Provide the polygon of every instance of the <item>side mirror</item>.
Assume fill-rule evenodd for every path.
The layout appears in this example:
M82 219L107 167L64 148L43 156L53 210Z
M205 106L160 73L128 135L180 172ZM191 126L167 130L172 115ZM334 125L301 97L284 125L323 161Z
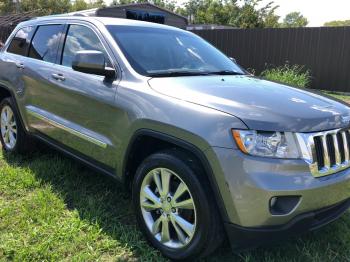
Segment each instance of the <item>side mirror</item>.
M72 66L73 70L85 73L99 75L104 76L107 78L111 78L115 77L115 69L111 68L105 66L105 56L102 52L93 50L86 50L82 51L79 51L76 53L72 63Z
M229 57L230 60L237 64L237 62L235 58L231 57Z

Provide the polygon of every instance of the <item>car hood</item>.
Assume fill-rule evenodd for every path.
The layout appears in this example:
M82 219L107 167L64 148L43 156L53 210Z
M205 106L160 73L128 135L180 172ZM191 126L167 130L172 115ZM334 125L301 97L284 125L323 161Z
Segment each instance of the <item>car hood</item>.
M250 129L272 131L313 132L341 128L349 126L350 114L350 108L344 104L324 96L296 88L264 80L250 76L191 76L186 77L153 78L148 81L152 89L162 94L175 98L209 107L235 116L241 119Z

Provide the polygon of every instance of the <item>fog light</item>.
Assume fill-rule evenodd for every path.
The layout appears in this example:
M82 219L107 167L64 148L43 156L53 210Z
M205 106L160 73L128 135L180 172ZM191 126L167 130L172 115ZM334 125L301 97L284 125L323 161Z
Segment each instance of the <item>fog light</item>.
M277 197L272 197L270 200L269 206L270 212L272 215L287 215L293 212L299 204L301 199L301 196L279 196Z

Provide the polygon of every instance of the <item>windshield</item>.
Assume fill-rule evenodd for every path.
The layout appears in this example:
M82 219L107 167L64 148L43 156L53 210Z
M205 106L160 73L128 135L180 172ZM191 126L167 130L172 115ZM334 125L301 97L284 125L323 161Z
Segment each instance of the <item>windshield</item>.
M155 77L168 76L197 75L218 74L225 75L234 74L245 74L244 70L221 52L199 37L189 32L154 28L109 25L107 27L133 68L142 75Z

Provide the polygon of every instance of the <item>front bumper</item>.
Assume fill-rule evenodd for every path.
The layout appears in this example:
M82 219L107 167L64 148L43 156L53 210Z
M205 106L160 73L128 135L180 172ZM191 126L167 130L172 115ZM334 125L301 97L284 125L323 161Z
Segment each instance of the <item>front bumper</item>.
M213 147L205 152L207 158L210 162L222 200L224 208L223 216L226 223L237 225L241 227L254 228L277 226L281 227L293 221L297 216L335 205L344 201L350 198L350 168L331 175L319 178L316 178L311 175L308 165L302 160L285 160L254 157L243 154L239 150ZM298 196L300 200L295 207L289 213L275 215L271 213L270 205L271 197Z
M286 224L279 226L272 226L251 228L247 228L227 223L225 225L226 231L233 249L237 251L255 247L261 244L265 244L287 238L287 237L303 233L317 229L337 219L347 211L350 206L350 197L349 199L335 205L315 211L305 213L297 216Z

